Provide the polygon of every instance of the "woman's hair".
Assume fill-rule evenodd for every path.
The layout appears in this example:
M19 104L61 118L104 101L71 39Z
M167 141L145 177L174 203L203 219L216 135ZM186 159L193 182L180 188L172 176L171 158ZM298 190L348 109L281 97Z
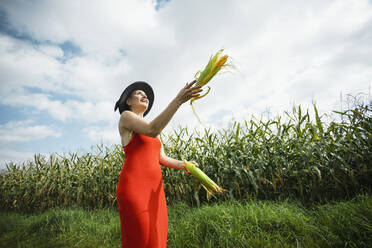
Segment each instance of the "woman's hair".
M132 94L137 91L135 90L133 90L128 96L126 100L125 101L126 104L126 101L132 98ZM131 106L127 104L129 112L130 111L132 111L132 110Z
M133 92L135 92L135 90L133 90L127 97L124 102L122 100L124 95L124 91L122 94L119 99L116 103L115 106L114 111L116 111L116 109L119 109L119 113L122 114L125 110L129 110L132 111L131 106L130 106L125 102L132 97Z

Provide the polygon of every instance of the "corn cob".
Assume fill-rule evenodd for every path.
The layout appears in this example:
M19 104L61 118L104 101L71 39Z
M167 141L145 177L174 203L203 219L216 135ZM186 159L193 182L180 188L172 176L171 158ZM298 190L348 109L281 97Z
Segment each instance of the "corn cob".
M198 71L195 76L196 81L195 86L203 86L207 84L220 70L222 67L226 66L226 62L228 58L228 54L220 57L221 52L222 53L223 49L221 49L212 57L211 57L207 65L202 72ZM201 123L200 119L196 113L193 103L194 101L202 98L208 94L210 90L210 89L209 85L208 88L207 92L200 96L192 98L190 101L191 106L194 114L200 123Z
M212 196L216 193L223 193L227 190L225 190L219 186L211 179L201 170L192 163L188 162L185 160L183 160L185 167L190 174L200 182L203 187L207 192L207 199L209 200L211 195Z

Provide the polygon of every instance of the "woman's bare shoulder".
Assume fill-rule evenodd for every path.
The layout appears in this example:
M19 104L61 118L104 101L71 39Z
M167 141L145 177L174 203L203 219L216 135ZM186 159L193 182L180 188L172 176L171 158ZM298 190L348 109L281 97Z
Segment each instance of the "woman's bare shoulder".
M126 110L122 112L120 117L120 121L128 119L136 118L137 117L136 114L135 115L132 111Z
M124 125L125 121L129 119L127 118L132 118L131 113L130 111L123 111L125 112L121 113L119 121L119 130L121 131L122 129L126 129Z

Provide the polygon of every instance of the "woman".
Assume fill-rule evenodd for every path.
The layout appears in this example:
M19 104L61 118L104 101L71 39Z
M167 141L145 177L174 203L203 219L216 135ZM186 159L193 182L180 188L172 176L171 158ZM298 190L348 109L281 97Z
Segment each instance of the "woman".
M119 122L119 131L125 154L125 160L123 168L120 174L117 189L118 210L120 217L121 227L122 247L129 248L165 248L167 240L167 226L168 222L166 202L163 187L162 174L159 164L171 168L186 170L182 161L171 158L165 155L165 154L158 136L168 123L180 106L192 98L200 95L201 87L192 87L195 82L189 83L183 88L171 102L164 111L151 122L147 122L143 118L150 110L153 104L154 98L153 90L149 84L140 81L132 84L125 89L120 98L116 103L115 112L118 107L121 115Z

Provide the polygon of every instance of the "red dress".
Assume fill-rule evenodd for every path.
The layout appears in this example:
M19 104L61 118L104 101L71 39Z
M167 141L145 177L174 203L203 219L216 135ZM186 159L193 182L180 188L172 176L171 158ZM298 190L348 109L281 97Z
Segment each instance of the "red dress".
M122 247L129 248L165 248L167 240L167 227L168 223L167 208L163 185L162 175L159 161L160 157L161 142L158 138L154 138L133 132L131 140L127 145L123 147L125 152L125 159L123 168L120 174L117 189L118 210L120 217L121 227Z

